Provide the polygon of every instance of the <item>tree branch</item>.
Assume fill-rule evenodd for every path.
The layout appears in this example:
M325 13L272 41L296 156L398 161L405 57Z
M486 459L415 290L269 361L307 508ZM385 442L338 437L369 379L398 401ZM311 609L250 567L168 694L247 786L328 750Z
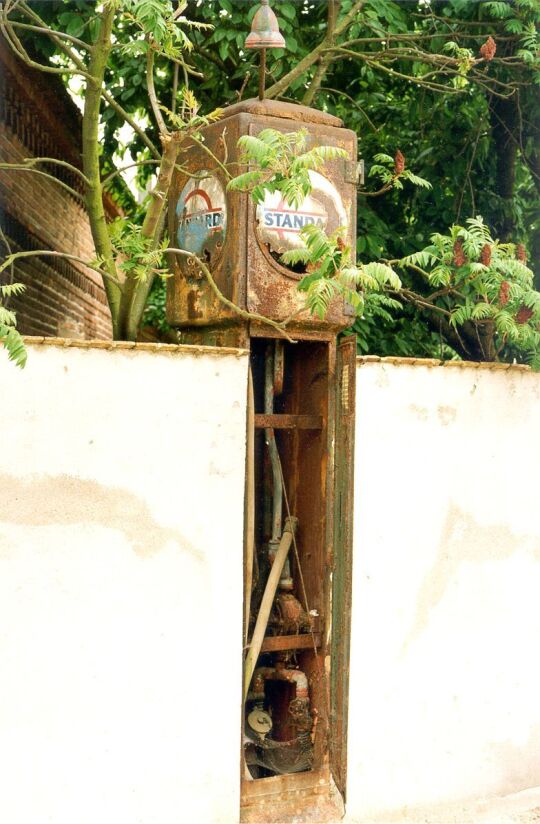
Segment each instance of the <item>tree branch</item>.
M68 74L82 76L88 79L88 74L83 70L64 67L54 67L45 65L32 60L24 48L21 42L15 33L5 13L0 12L0 29L4 35L5 39L12 50L24 63L30 67L45 73L60 75Z
M291 83L307 71L310 67L316 63L328 44L326 38L300 61L296 65L294 68L283 77L268 88L265 92L265 98L274 98L279 96L288 88Z
M146 78L148 94L152 109L161 135L168 135L169 131L166 125L160 109L160 105L156 95L153 72L155 57L155 52L150 42L148 46L146 69Z
M89 183L88 179L84 174L81 169L66 161L52 157L30 157L21 162L26 166L30 167L38 163L48 163L62 166L80 177L86 185ZM16 165L20 164L2 164L2 166Z
M164 151L157 182L151 194L151 202L146 214L141 231L142 236L150 238L152 249L158 247L162 230L164 210L171 184L180 142L185 137L180 133L161 135ZM154 278L154 274L147 276L146 281L137 281L132 278L127 280L122 309L121 323L128 340L135 340L144 309Z
M155 144L150 140L141 126L131 117L105 88L101 88L101 95L107 102L131 127L139 136L143 142L158 161L162 158Z
M86 267L100 274L105 280L113 283L121 291L122 285L117 278L113 276L108 272L98 267L78 256L72 254L49 250L33 250L29 251L22 251L9 254L0 266L0 274L17 259L38 256L58 257L63 259L72 260L82 264Z
M89 66L89 72L91 79L87 81L82 127L83 161L83 170L88 180L86 195L86 203L93 237L97 253L104 261L104 265L110 277L104 281L113 323L113 334L116 339L120 330L118 325L122 293L119 285L112 245L106 222L100 177L100 155L99 114L104 76L112 43L112 29L115 11L113 6L106 4L100 15L98 36L93 48Z
M335 34L339 35L343 33L354 19L356 15L362 8L364 6L365 0L357 0L352 6L348 13L336 24L335 29Z
M58 178L48 173L38 169L35 169L28 165L20 164L0 163L0 170L9 171L19 171L28 172L45 177L61 187L78 200L84 201L83 195Z
M311 105L316 94L319 89L327 71L328 67L331 62L331 57L322 55L319 59L318 64L311 82L303 98L302 103L307 106ZM333 46L335 42L335 31L338 12L341 4L341 0L327 0L327 31L325 39L329 46Z
M341 90L334 89L329 87L322 87L322 85L319 89L320 92L324 92L331 93L338 96L345 97L353 106L359 110L361 114L365 117L368 123L375 132L379 131L381 127L376 127L373 122L365 111L352 96L345 92Z
M160 155L157 149L153 143L147 136L145 132L128 113L122 107L106 89L102 87L101 95L111 107L115 111L124 119L138 135L156 159L160 159ZM50 36L60 50L64 52L80 70L80 73L88 79L90 77L85 71L86 67L79 57L67 44L63 43L58 34L51 30ZM46 24L36 12L30 8L23 2L20 7L22 12L29 18L46 28Z
M90 50L91 46L84 41L67 33L55 31L45 26L37 26L16 21L10 21L11 27L18 28L46 35L53 39L60 38L66 40L83 49Z

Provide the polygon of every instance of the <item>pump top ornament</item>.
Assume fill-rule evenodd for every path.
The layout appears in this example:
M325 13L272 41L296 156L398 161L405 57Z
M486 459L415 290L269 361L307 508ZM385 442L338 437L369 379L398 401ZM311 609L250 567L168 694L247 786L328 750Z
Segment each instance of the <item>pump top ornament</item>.
M261 0L261 4L254 16L252 22L251 31L245 42L245 49L261 50L259 70L259 100L264 99L266 67L266 48L285 48L286 44L284 39L279 30L279 25L275 14L269 6L269 0Z
M252 22L251 31L245 42L245 48L250 49L285 48L285 41L279 30L278 22L275 14L269 6L269 0L261 0L261 4L254 17Z

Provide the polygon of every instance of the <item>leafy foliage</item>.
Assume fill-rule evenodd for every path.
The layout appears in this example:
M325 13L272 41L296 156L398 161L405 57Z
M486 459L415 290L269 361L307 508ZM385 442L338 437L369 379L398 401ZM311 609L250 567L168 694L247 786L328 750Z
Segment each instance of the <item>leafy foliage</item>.
M403 180L408 180L413 184L428 190L432 188L432 184L427 180L415 174L409 169L405 168L403 155L399 152L395 159L384 153L377 153L374 157L375 163L371 165L369 172L369 176L378 177L385 187L397 189L403 189Z
M360 314L364 311L366 296L370 293L383 291L387 286L397 291L402 283L394 270L386 264L374 262L359 266L355 266L351 258L351 249L345 245L343 229L337 230L328 237L322 228L312 225L307 225L302 229L300 234L305 243L305 248L291 250L281 255L281 260L287 265L303 262L308 272L299 282L299 290L306 292L306 306L320 318L324 318L333 299L340 294ZM378 305L396 305L388 298L391 302L380 301Z
M4 299L21 294L25 288L23 284L17 283L0 285L0 342L6 350L9 358L18 366L22 368L25 364L27 359L27 354L24 342L16 328L16 315L3 304Z
M359 149L369 169L368 181L378 181L386 193L383 200L361 191L358 213L358 250L362 264L377 258L399 259L426 245L433 232L445 234L449 225L463 223L464 216L481 213L503 243L525 243L540 272L540 190L539 119L535 84L540 83L539 6L531 0L484 2L436 0L419 5L411 0L366 0L354 13L352 0L338 4L337 22L347 22L329 43L328 3L284 0L274 4L287 49L273 51L266 78L272 97L277 83L285 82L278 94L334 113L359 135ZM124 209L129 223L141 226L148 206L147 187L159 167L149 143L159 150L160 132L150 113L145 65L149 52L155 55L154 81L157 101L169 127L189 134L225 102L256 94L258 54L244 50L245 37L257 5L240 0L209 0L203 3L163 0L113 0L102 8L115 6L112 47L105 72L105 88L125 113L102 101L100 162L107 189ZM360 343L381 354L438 354L452 342L426 324L426 312L409 302L400 309L365 299ZM23 0L13 8L13 19L59 30L83 40L76 52L86 61L84 46L96 43L102 7L79 0L30 3ZM49 35L17 29L22 42L30 42L42 61L74 70L73 62ZM426 279L410 266L401 270L405 289L421 292ZM418 179L402 187L408 176L396 169L396 149L400 147ZM130 186L138 190L135 198L125 185L131 173L114 173L121 165L139 163ZM253 168L247 174L263 172L245 181L248 190L267 178L270 170ZM325 74L321 77L321 60L308 61L314 48L325 47ZM184 90L195 86L200 107L191 106ZM492 36L497 52L487 61L485 46ZM125 129L125 115L143 127L138 131ZM71 85L74 92L85 96L85 82ZM303 189L292 187L289 194L299 199ZM44 24L28 16L37 12ZM308 67L294 74L301 61ZM431 190L418 180L431 180Z
M170 272L164 260L164 251L168 246L168 238L164 236L159 247L154 248L152 238L142 235L141 226L120 218L112 222L108 227L114 249L116 253L118 268L129 276L139 281L146 281L151 273L155 274L163 278L170 276ZM103 261L98 259L96 264L103 266Z
M524 249L512 243L502 243L494 239L481 217L467 219L466 226L453 225L448 234L434 233L430 245L393 263L399 267L409 267L422 276L429 287L434 290L430 294L406 292L407 299L434 315L438 314L454 330L466 351L467 345L475 347L483 360L517 360L528 363L540 370L540 293L533 288L533 273L526 264Z
M273 193L279 191L287 203L297 208L310 193L312 188L309 172L319 170L329 161L348 158L348 153L339 147L329 146L316 146L306 151L308 131L302 129L288 134L269 128L261 131L258 136L244 135L239 139L238 144L243 153L241 162L254 165L258 168L239 175L229 181L227 187L228 191L249 191L256 204L264 200L265 192Z

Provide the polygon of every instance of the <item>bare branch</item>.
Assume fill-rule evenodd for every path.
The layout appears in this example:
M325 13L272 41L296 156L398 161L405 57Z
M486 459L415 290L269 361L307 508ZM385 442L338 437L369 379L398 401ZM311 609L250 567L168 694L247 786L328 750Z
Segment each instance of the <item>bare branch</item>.
M331 93L339 97L344 97L356 108L357 108L366 119L368 123L375 132L379 131L381 127L376 127L373 122L365 111L357 102L352 96L345 92L341 90L334 89L329 87L322 87L322 85L319 89L320 92L324 92Z
M362 8L364 4L365 0L357 0L352 6L348 13L336 24L335 29L335 34L339 35L345 31L349 25L354 19L356 15Z
M31 59L13 29L10 22L5 14L1 12L0 21L0 29L4 35L5 39L15 54L27 65L42 72L51 74L60 75L70 74L88 78L88 74L84 70L65 67L54 67L45 65Z
M161 160L161 155L155 145L146 134L144 130L133 118L113 97L105 88L101 88L101 95L114 110L123 118L125 122L129 124L136 134L138 134L143 142L157 160Z
M13 165L17 166L22 165L30 167L38 163L48 163L62 166L80 177L86 185L90 181L79 168L68 162L57 158L49 157L31 157L24 159L21 164L2 164L2 168L4 168Z
M162 115L159 102L156 95L153 72L155 57L155 51L149 42L148 48L146 68L146 77L148 94L152 109L161 135L165 135L170 134Z
M159 151L143 130L129 114L122 107L106 89L102 87L101 95L107 102L131 127L151 152L156 159L160 158ZM89 79L90 75L85 72L86 67L84 63L76 53L65 43L60 38L55 32L51 32L51 38L56 44L58 48L66 54L80 70L79 73ZM46 24L36 12L27 6L25 2L21 2L20 10L29 18L33 20L37 23L46 28Z
M100 268L80 257L72 254L49 250L31 250L12 253L8 255L0 266L0 274L17 259L38 256L58 257L63 259L72 260L82 264L86 267L98 273L105 279L111 281L122 291L122 285L119 280L108 272Z
M48 36L52 39L60 38L66 40L83 49L89 50L91 49L91 45L82 40L66 33L51 29L45 26L36 26L16 21L10 21L10 25L13 27L38 33Z
M0 170L9 171L17 171L28 172L42 176L50 180L64 189L71 195L77 199L82 201L85 198L78 192L70 186L51 174L24 164L20 164L0 163Z
M178 88L179 68L179 64L175 63L173 71L173 81L171 95L171 106L170 106L172 114L175 114L176 110L176 100Z

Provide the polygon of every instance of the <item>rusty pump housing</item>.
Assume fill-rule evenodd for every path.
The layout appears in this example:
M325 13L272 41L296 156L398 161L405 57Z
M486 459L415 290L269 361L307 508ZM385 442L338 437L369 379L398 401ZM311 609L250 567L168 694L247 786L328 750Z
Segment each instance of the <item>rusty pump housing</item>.
M241 822L336 821L343 815L341 796L346 786L348 660L352 534L352 511L356 337L337 340L338 333L351 326L353 313L341 297L335 299L323 319L310 314L297 284L304 274L282 264L282 253L301 244L300 231L308 222L322 227L329 234L341 226L354 261L356 230L357 141L355 133L344 128L341 119L310 108L271 100L246 100L226 108L221 118L203 129L202 140L187 141L179 153L169 204L169 245L186 253L170 253L171 278L167 280L167 320L180 331L182 343L240 347L250 351L247 412L245 561L244 566L244 706L241 799ZM257 135L267 127L287 133L306 130L307 149L326 144L344 149L349 157L326 163L319 173L311 172L312 192L297 209L283 202L279 192L269 194L256 206L249 193L227 191L228 176L248 171L237 145L241 135ZM262 321L260 317L279 322L290 316L286 334ZM203 262L227 305L216 292L199 262Z
M324 319L317 318L304 308L304 295L296 289L302 276L279 261L283 252L300 244L299 231L307 222L321 225L328 234L343 226L354 260L356 231L357 140L354 132L344 128L339 118L311 108L272 100L250 99L227 107L219 120L202 129L202 140L192 140L180 151L177 170L174 175L169 208L170 245L191 252L205 262L222 294L242 310L258 314L277 322L295 314L294 321L287 328L297 332L303 329L338 331L351 325L351 310L341 298L335 300ZM307 132L307 147L330 145L345 149L350 160L338 159L326 164L321 173L311 172L313 191L297 210L283 202L279 192L266 196L264 203L256 207L249 193L227 192L226 165L234 176L248 169L242 164L237 142L242 135L256 135L265 127L287 132L303 129ZM189 343L245 346L248 342L247 323L234 310L224 304L214 292L194 258L171 254L171 266L174 277L169 278L167 292L167 321L182 331L182 340Z

